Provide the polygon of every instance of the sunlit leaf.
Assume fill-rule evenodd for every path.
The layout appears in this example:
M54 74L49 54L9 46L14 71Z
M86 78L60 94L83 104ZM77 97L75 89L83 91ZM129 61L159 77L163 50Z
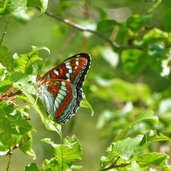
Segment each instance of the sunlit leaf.
M41 58L39 57L37 52L33 51L32 51L28 54L22 54L20 55L16 54L14 55L15 61L15 71L18 72L29 74L30 74L34 71L33 70L32 64L37 61L41 60Z
M151 131L146 133L144 136L144 141L149 142L156 142L159 141L157 142L162 141L170 141L169 137L165 136L166 135L160 134L158 135L156 132L151 130Z
M28 122L28 121L21 117L21 113L20 111L15 109L14 106L12 109L11 106L13 105L6 105L6 103L3 107L2 105L3 109L1 107L0 111L1 109L0 122L0 127L4 132L14 134L20 135L24 135L24 134L32 129L32 127Z
M0 92L4 92L8 90L12 85L12 82L9 80L7 79L3 81L0 81Z
M37 101L36 102L36 97L34 95L30 94L30 93L27 89L26 87L22 87L22 90L23 92L26 96L29 103L33 106L34 106L34 108L38 113L41 118L41 119L44 124L46 116L46 111L44 106L38 97Z
M41 14L45 13L47 9L48 4L48 0L28 0L27 4L28 3L27 5L32 7L36 7L40 9L41 10Z
M73 164L74 161L82 158L82 153L80 144L76 138L75 136L70 137L72 138L68 138L68 137L64 139L63 144L55 144L51 139L47 138L43 140L41 140L51 145L54 149L54 151L55 157L52 158L48 160L45 160L43 164L43 169L49 169L56 170L54 169L61 170L61 169L65 170L69 169Z
M143 27L144 26L148 24L149 22L149 17L145 16L135 15L131 16L130 16L127 21L127 23L126 23L128 28L129 28L133 31L137 31Z
M46 128L49 130L57 132L61 139L62 137L62 126L56 122L52 120L54 119L49 115L48 118L47 116L44 123Z
M118 65L119 61L119 57L117 53L113 51L113 49L109 47L104 47L101 52L102 56L109 64L110 65L112 65L110 66L114 68Z
M24 171L40 171L35 163L34 163L27 165L24 169Z
M27 0L8 0L8 3L6 5L6 10L5 8L6 11L4 12L11 13L13 13L11 14L15 13L15 12L20 10L26 8L27 2Z
M164 169L167 168L167 164L166 166L167 161L165 161L169 158L168 155L167 155L163 153L159 153L153 152L154 153L143 154L139 156L137 161L140 165L144 167L145 166L150 166L148 165L157 166L162 166L160 167ZM169 167L168 168L169 170Z
M126 160L128 160L132 158L132 157L137 155L140 154L141 151L144 146L144 143L142 143L143 137L144 136L140 135L134 138L127 138L123 140L115 142L114 141L110 147L109 147L108 151L113 151L117 153L120 157Z
M91 104L88 102L88 100L86 99L86 97L84 97L83 101L82 101L80 106L84 108L88 108L91 111L91 115L93 116L94 115L94 112L92 107ZM85 96L85 95L84 95Z
M13 69L13 59L11 55L9 49L8 51L7 47L3 46L0 46L0 63L4 66L10 71Z
M100 86L101 86L99 89L95 90L95 94L102 98L107 100L108 99L115 99L115 98L121 101L135 101L139 99L146 100L149 98L151 93L149 88L148 85L143 84L139 83L133 84L120 79L113 79L108 81L101 78L97 78L97 81Z
M136 119L135 122L132 123L132 125L137 124L139 122L141 122L145 120L152 120L152 121L156 123L154 124L158 124L159 121L157 116L155 116L153 111L144 111L146 112L142 112Z
M22 138L22 135L16 135L9 133L4 132L0 134L0 151L1 155L5 155L6 154L5 152L9 151L9 149L17 145L18 146L19 146L21 138Z
M32 148L32 137L31 133L29 133L23 137L22 140L22 145L20 146L20 150L26 154L34 158L35 160L36 156L36 155Z
M151 43L164 40L166 39L166 41L169 37L169 34L168 33L161 30L157 28L153 28L155 29L152 29L144 35L143 40L145 43Z
M128 164L130 164L129 161L131 159L134 157L138 156L143 148L145 144L142 140L143 140L143 135L139 135L133 138L131 138L129 137L123 140L121 140L114 142L109 146L107 150L107 154L106 156L102 156L100 160L100 166L101 170L105 169L111 166L114 166L111 168L115 168L121 164L125 165L126 168L128 162Z

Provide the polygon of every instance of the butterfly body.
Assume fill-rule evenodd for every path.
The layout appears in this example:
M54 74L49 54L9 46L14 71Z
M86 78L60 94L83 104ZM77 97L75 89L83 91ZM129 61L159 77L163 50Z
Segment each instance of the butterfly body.
M86 75L89 69L91 59L89 55L84 53L80 53L69 58L64 61L59 65L53 68L41 77L38 77L38 79L39 91L44 102L46 107L47 113L51 115L56 122L61 123L65 123L71 116L75 114L80 104L83 99L82 94L82 86Z

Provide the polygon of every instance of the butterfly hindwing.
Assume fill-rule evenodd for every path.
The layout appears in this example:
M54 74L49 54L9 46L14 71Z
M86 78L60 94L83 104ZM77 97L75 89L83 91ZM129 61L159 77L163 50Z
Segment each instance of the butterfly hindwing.
M83 99L82 94L82 85L90 65L91 60L89 55L84 53L83 53L72 56L64 61L59 65L53 68L41 77L38 79L39 85L39 91L45 104L48 115L49 113L54 119L54 120L60 123L65 123L67 119L68 119L73 115L75 114L77 110L80 105L80 103Z

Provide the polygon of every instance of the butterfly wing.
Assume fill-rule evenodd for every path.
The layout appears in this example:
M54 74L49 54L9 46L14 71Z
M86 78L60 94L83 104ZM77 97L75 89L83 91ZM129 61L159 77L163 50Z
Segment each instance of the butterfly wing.
M47 112L47 113L51 114L55 121L59 122L60 123L65 123L67 119L69 119L72 115L76 113L77 110L80 105L80 103L83 99L82 94L82 86L86 75L90 66L90 63L91 59L89 55L84 53L82 53L73 56L67 59L61 63L61 64L47 72L46 74L39 78L38 83L39 81L39 91L46 106Z

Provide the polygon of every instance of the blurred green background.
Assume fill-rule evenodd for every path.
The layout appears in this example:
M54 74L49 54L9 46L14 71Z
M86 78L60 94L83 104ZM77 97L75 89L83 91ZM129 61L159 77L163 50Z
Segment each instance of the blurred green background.
M17 53L26 53L30 50L32 45L37 46L45 46L49 48L51 52L44 68L39 71L40 75L44 73L57 64L71 55L82 52L86 52L90 54L92 58L92 64L83 88L88 100L92 106L95 113L93 117L88 109L81 108L75 116L63 126L64 136L75 134L82 145L83 151L83 160L78 162L79 164L83 165L83 171L93 171L98 170L100 157L105 154L106 149L109 145L113 137L109 136L102 138L102 129L97 128L98 119L103 112L107 110L112 111L117 111L118 109L117 98L101 97L105 92L109 92L110 88L103 86L103 80L107 84L106 80L110 81L114 78L119 78L134 84L139 83L147 84L150 92L146 94L149 96L155 101L155 97L159 94L165 92L165 97L169 99L171 80L169 75L166 77L161 77L161 75L151 68L147 68L138 75L134 74L130 75L124 71L120 56L120 51L113 49L118 56L116 54L112 60L114 64L112 65L101 51L108 49L110 50L105 53L110 53L111 48L107 43L95 35L88 35L48 16L37 13L28 21L24 21L21 19L11 19L3 44L4 44L8 47L12 54ZM124 23L129 16L136 14L142 15L146 14L153 4L150 0L142 0L138 1L128 0L122 0L118 1L110 0L106 1L102 0L79 0L81 1L67 0L51 0L47 10L84 26L95 26L99 21L107 19L116 20L117 22ZM37 155L36 161L40 166L44 158L48 157L50 149L48 145L40 141L42 138L51 137L55 142L60 142L59 137L56 133L47 131L42 124L39 115L33 110L30 111L31 122L34 126L36 131L33 132L33 148ZM170 33L171 30L171 24L170 20L171 16L171 0L164 0L153 12L153 16L150 24L152 27L156 27ZM25 155L18 150L15 150L11 162L10 171L18 171L22 170L24 166L32 162L32 158ZM0 170L5 170L8 162L8 157L5 156L0 158ZM123 28L123 33L116 39L121 45L127 43L128 39L123 38L125 34ZM0 17L0 33L2 33L6 23L7 17ZM104 90L98 96L98 92L94 93L97 89L102 90L98 87L103 87ZM159 106L154 102L150 109L155 109ZM129 103L131 99L123 100L124 104ZM47 55L43 55L44 60ZM142 103L137 101L134 103Z

